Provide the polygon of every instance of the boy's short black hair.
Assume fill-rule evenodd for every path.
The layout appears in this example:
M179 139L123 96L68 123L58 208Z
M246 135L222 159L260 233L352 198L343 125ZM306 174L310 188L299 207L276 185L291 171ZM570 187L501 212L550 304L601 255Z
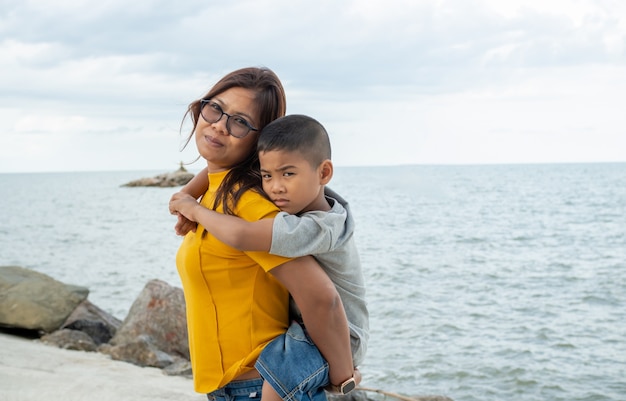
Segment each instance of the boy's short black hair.
M257 147L258 153L278 150L281 151L298 152L314 167L318 167L325 159L331 159L331 150L330 141L326 129L316 120L310 117L303 115L288 115L275 120L262 129L258 140Z

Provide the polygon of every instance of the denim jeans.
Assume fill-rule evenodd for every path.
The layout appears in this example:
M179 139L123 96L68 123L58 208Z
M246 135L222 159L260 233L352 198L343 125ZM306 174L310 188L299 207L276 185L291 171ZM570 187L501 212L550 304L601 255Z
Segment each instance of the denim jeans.
M248 380L234 381L219 389L207 394L208 400L211 401L259 401L261 398L261 392L263 381L262 379L252 379Z
M286 401L327 401L324 388L329 382L328 375L329 371L328 364L310 338L301 324L293 322L286 333L278 337L265 347L258 359L255 366L263 378L268 381L282 399Z

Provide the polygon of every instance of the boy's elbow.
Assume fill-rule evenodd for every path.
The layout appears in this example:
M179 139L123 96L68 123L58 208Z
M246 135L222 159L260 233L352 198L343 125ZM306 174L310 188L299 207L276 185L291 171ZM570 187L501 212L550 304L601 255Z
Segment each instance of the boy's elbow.
M317 293L315 305L320 310L322 309L326 311L333 311L339 308L343 308L340 296L334 286L325 286L324 288L320 289Z

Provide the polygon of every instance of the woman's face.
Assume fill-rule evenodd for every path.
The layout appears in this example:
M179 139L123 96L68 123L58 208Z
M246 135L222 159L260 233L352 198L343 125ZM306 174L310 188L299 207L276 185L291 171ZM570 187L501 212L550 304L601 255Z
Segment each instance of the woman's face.
M201 156L207 160L209 173L219 172L229 169L244 160L253 150L256 146L258 131L250 131L246 137L238 138L230 135L226 127L227 116L223 115L221 119L215 123L209 123L199 116L195 134L197 148ZM220 106L224 113L243 117L251 126L259 127L259 117L255 100L256 93L251 90L238 87L233 87L210 99Z

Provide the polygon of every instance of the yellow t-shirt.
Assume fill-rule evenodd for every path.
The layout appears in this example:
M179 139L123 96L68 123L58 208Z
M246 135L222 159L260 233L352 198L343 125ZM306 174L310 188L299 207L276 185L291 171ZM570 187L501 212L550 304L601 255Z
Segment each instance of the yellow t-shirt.
M222 387L240 375L254 369L254 364L264 346L288 328L288 291L267 271L290 260L264 252L243 252L230 247L219 241L199 226L196 233L191 232L186 235L177 254L176 260L183 287L186 303L190 353L195 391L202 393L208 393ZM279 210L273 203L256 193L249 191L242 196L234 210L236 215L250 221L274 217ZM212 206L215 193L227 172L209 174L209 188L202 201L203 206Z

